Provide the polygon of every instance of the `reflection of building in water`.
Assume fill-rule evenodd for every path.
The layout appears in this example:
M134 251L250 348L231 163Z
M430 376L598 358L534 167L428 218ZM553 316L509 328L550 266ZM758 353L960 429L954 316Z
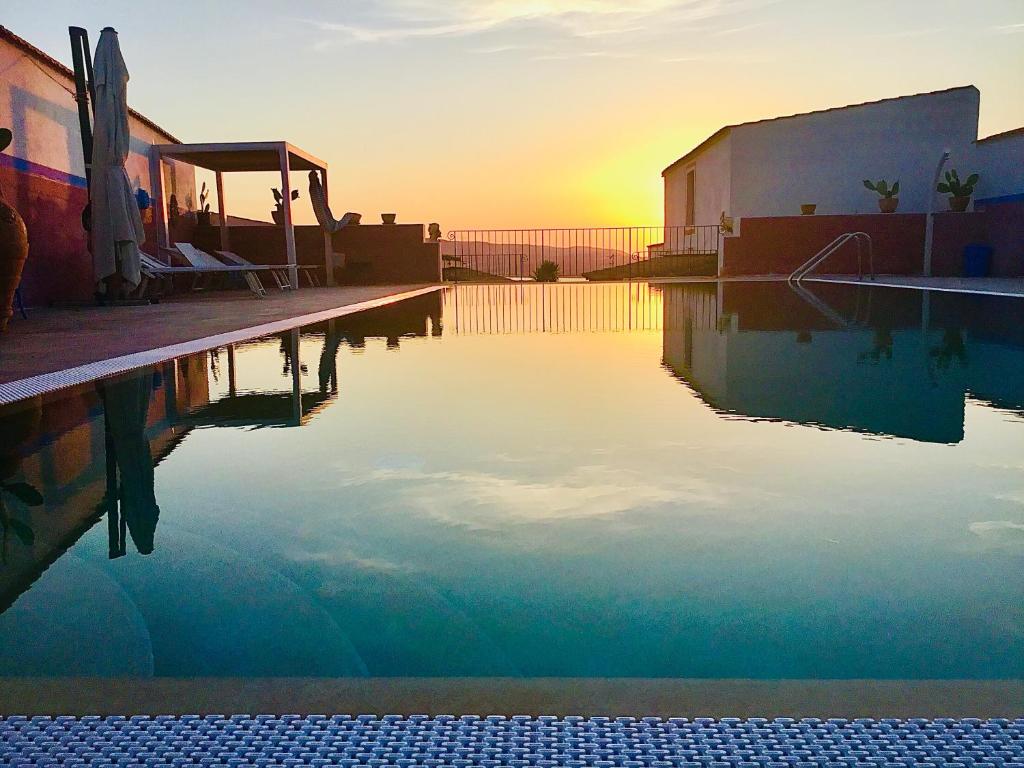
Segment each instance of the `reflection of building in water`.
M16 512L33 533L33 544L10 547L0 573L0 610L4 609L109 509L107 495L113 486L110 477L120 478L121 512L112 529L112 555L121 553L127 531L141 551L152 551L156 509L152 491L152 467L171 452L188 431L178 426L179 415L204 404L208 398L206 354L199 354L144 370L101 385L89 385L0 409L0 440L9 474L43 492L43 505L36 507L19 506ZM9 438L28 414L36 427L16 440ZM108 442L113 442L118 453L115 464L109 464ZM112 424L106 425L104 397Z
M127 554L129 541L144 555L159 547L158 502L154 492L154 469L194 427L301 425L338 395L337 350L342 341L360 347L369 337L383 337L396 347L400 338L441 333L441 297L436 293L282 334L279 338L187 356L162 365L0 409L0 479L22 482L44 493L43 505L34 507L14 499L9 505L12 525L26 540L11 534L0 565L0 613L4 610L80 537L106 515L111 558ZM290 386L277 391L263 386L245 391L245 373L258 373L258 368L236 371L236 363L267 344L284 349ZM323 339L317 370L320 386L314 391L302 391L299 340L319 337ZM226 378L226 389L217 382Z
M454 285L444 291L443 323L446 332L464 335L513 334L543 332L622 331L659 330L662 322L661 293L659 287L640 282L599 284L563 282L551 284Z
M965 395L1019 410L1024 399L1024 347L1019 331L1002 325L1011 313L993 312L993 303L984 304L986 311L970 312L963 296L815 284L812 302L780 283L725 283L714 285L676 285L664 287L664 364L715 409L742 417L773 419L951 444L963 440Z

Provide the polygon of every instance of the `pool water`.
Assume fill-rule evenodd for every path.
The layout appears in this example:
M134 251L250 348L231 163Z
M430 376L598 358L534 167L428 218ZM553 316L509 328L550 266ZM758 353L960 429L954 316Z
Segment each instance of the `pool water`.
M0 410L0 465L3 535L0 575L0 674L55 676L491 676L777 678L1024 678L1024 311L1023 300L859 286L763 283L460 286L273 337L207 352Z

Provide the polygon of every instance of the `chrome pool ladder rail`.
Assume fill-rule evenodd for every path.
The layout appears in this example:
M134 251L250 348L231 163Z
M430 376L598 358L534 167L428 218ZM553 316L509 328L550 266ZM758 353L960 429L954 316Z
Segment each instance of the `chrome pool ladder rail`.
M870 235L861 231L842 233L792 272L787 280L792 284L800 281L848 242L855 241L857 248L858 280L863 279L863 244L867 244L868 268L868 275L871 280L875 279L872 241Z

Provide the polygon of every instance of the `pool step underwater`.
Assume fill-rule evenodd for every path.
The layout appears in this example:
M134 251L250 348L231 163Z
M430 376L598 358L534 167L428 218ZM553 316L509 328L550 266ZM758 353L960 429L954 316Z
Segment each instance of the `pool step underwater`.
M85 717L0 717L0 766L389 766L446 768L480 766L592 766L596 768L662 766L725 768L815 766L1024 766L1024 719L878 719L644 718L493 716L310 716L185 716Z

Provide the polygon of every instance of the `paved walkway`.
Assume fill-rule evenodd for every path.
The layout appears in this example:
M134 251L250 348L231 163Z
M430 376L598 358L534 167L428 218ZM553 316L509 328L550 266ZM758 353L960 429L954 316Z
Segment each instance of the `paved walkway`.
M157 305L106 308L92 307L77 309L33 309L26 321L16 315L9 324L7 333L0 335L0 384L87 364L274 322L367 302L425 287L421 285L353 286L303 289L273 294L264 299L257 299L247 292L230 291L168 299Z
M823 281L896 287L953 292L964 292L1008 296L1024 296L1024 278L979 278L945 277L889 276L879 276L873 281L858 281L855 277L828 275L805 278L804 282Z
M798 680L579 678L363 678L78 678L4 678L0 684L0 713L40 714L175 714L233 712L323 713L327 712L450 713L521 713L525 714L736 717L825 715L847 717L1020 717L1024 712L1024 680Z

